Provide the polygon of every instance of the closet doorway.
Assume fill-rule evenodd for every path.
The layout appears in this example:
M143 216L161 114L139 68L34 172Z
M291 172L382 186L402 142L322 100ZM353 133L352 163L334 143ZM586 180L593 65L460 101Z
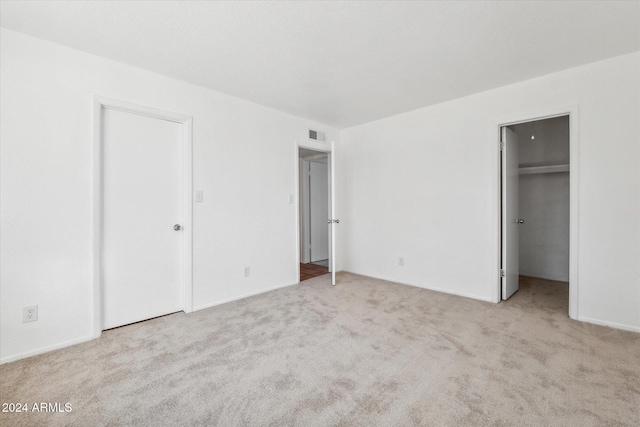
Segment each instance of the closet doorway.
M300 219L300 282L330 272L330 233L331 229L330 192L330 176L329 153L316 151L311 149L299 147L299 191L300 209L299 213Z
M519 299L527 297L546 307L569 312L572 263L572 200L571 116L567 114L552 117L500 126L501 166L500 180L501 218L501 275L500 299L507 300L519 291Z

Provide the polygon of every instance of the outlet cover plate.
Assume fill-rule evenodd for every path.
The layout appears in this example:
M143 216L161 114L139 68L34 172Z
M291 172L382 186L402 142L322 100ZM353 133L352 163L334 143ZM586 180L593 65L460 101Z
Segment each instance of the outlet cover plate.
M33 322L38 320L38 307L39 306L35 305L33 306L29 306L23 307L23 323Z

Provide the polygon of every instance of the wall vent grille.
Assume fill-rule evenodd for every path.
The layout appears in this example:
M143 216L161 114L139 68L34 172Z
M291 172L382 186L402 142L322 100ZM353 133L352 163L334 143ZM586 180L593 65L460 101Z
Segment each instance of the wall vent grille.
M309 133L309 139L325 142L325 134L321 132L315 131L317 130L311 130L310 128Z

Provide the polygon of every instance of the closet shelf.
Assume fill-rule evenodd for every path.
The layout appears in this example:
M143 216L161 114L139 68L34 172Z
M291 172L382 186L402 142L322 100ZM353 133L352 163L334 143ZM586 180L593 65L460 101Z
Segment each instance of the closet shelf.
M569 164L562 164L560 165L534 166L522 167L519 168L519 175L537 174L548 173L569 172L570 168L569 169Z

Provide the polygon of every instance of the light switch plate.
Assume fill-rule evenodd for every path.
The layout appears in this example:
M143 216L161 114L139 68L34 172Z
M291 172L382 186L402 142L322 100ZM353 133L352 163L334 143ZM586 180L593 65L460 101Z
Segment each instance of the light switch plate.
M203 201L203 191L201 190L196 190L195 195L195 202L198 203L202 203Z

